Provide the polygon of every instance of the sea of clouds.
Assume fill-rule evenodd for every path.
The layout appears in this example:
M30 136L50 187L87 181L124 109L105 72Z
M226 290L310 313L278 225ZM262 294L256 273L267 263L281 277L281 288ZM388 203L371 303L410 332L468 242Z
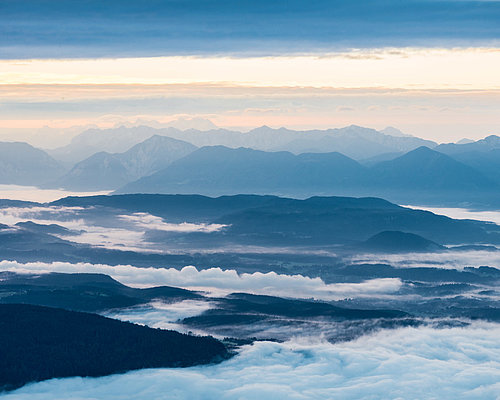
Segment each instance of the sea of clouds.
M329 399L496 399L500 396L500 324L478 322L468 327L437 329L429 327L411 328L384 331L349 342L333 344L318 341L276 343L260 342L244 347L237 356L220 364L182 369L148 369L100 378L75 378L57 379L29 385L5 396L6 400L41 400L98 399L102 400L147 399L190 400L233 399L237 400L290 399L304 400Z

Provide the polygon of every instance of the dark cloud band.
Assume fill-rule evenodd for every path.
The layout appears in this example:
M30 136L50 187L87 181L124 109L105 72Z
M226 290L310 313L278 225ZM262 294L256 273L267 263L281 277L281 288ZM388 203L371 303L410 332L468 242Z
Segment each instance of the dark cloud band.
M361 0L357 1L343 0L284 1L244 0L239 1L223 0L149 0L143 1L119 0L101 1L51 0L3 0L0 4L0 58L42 58L128 56L150 56L180 54L281 54L297 52L332 51L356 47L419 46L459 46L496 45L500 36L500 1Z

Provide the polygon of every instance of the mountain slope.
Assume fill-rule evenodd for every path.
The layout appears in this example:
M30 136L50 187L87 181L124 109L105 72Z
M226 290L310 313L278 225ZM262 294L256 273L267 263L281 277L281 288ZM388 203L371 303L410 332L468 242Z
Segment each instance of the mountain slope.
M485 152L477 151L471 151L455 154L451 157L479 171L485 176L499 184L500 184L500 148L494 149Z
M166 167L172 162L194 151L196 147L183 141L155 135L125 152L120 154L112 154L105 152L99 152L78 163L64 176L51 185L73 190L108 190L117 188L127 183Z
M158 130L150 127L141 126L132 128L122 127L104 130L98 129L89 129L74 137L69 145L46 151L55 159L67 165L71 166L89 157L98 152L119 153L127 151L133 146L147 139L156 134Z
M491 135L489 136L477 141L461 143L453 143L441 144L434 149L448 155L455 155L459 154L473 151L478 152L488 152L494 149L500 149L500 137L495 135Z
M408 152L421 146L435 147L436 143L426 140L410 136L402 136L398 130L400 136L396 136L371 129L352 125L347 127L339 129L332 129L324 131L315 131L305 132L294 140L277 148L295 153L312 152L339 152L357 160L374 157L386 153Z
M418 196L456 197L456 193L462 193L465 197L485 193L496 193L499 189L498 185L478 171L453 159L448 156L425 147L421 147L392 160L379 163L370 168L365 167L353 160L339 153L307 153L296 155L286 152L266 152L242 148L234 149L218 146L202 148L175 162L163 170L128 184L118 190L117 193L194 193L208 195L225 195L242 193L275 194L296 197L319 195L377 196L382 197L397 195L399 201L413 201Z
M32 185L37 185L53 179L64 173L64 168L45 152L26 143L18 142L0 142L0 183L5 184Z
M220 194L255 193L276 193L294 191L318 191L338 186L348 187L357 183L363 176L364 168L355 161L339 153L313 154L303 154L296 156L287 152L265 152L245 148L231 149L220 146L202 148L175 162L168 167L152 175L131 183L118 191L124 193L138 192L149 193L189 193Z
M423 145L430 147L437 146L434 142L406 135L393 128L383 132L372 129L352 125L348 127L337 129L297 131L285 128L274 129L267 126L263 126L244 132L222 129L199 130L195 129L180 130L173 127L165 128L153 128L148 126L122 127L110 129L90 129L75 137L69 145L48 151L54 158L70 166L88 157L97 152L104 151L111 153L119 153L127 151L133 146L155 135L164 136L188 142L198 147L211 146L224 146L232 148L246 147L258 150L271 151L289 151L297 154L311 152L340 152L352 158L361 159L373 157L383 153L406 152Z
M197 149L195 146L187 142L163 136L155 135L143 142L136 145L124 153L120 154L115 154L129 173L132 179L138 179L143 176L151 174L159 170L164 168L173 162L189 154Z
M463 164L444 154L430 149L426 147L421 147L393 160L382 162L374 166L371 170L374 175L377 179L376 184L391 188L419 190L452 191L461 191L470 189L489 190L493 189L497 186L490 180L478 171L468 166Z
M105 152L99 152L84 160L78 163L66 174L50 186L63 188L73 190L108 190L125 184L130 181L130 177L129 173L119 158L112 154Z
M52 308L21 304L1 304L0 309L0 385L0 390L17 388L29 382L54 378L74 376L102 376L137 369L167 367L183 367L220 361L230 356L223 343L211 337L202 337L183 334L177 332L150 328L107 318L98 315Z

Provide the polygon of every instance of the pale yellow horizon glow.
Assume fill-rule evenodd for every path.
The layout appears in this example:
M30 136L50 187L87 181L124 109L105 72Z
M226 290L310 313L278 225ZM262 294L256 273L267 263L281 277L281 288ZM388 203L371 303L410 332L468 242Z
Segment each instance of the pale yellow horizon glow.
M336 54L245 58L213 57L167 57L145 58L47 60L0 60L0 84L6 85L33 84L51 85L56 84L126 84L148 85L155 84L214 84L232 86L273 87L364 88L437 89L500 90L500 48L471 48L467 49L396 49L362 50Z
M355 50L346 53L242 58L220 57L168 57L146 58L46 60L0 60L0 139L19 140L26 137L48 146L49 136L66 138L84 126L108 128L124 123L131 124L138 120L165 123L179 115L207 118L220 127L244 130L263 125L296 129L326 129L354 124L380 129L390 124L417 136L438 141L451 141L466 137L477 139L500 132L500 48L418 49Z

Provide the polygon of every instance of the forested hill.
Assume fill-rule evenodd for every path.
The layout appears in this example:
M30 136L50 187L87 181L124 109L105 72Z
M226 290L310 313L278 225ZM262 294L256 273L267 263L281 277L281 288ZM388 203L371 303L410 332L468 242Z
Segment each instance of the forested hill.
M1 304L0 309L0 390L10 390L31 382L60 377L83 376L101 376L145 368L170 367L184 367L220 361L229 357L229 353L221 342L211 337L199 337L127 323L93 314L70 311L61 309L19 304Z

